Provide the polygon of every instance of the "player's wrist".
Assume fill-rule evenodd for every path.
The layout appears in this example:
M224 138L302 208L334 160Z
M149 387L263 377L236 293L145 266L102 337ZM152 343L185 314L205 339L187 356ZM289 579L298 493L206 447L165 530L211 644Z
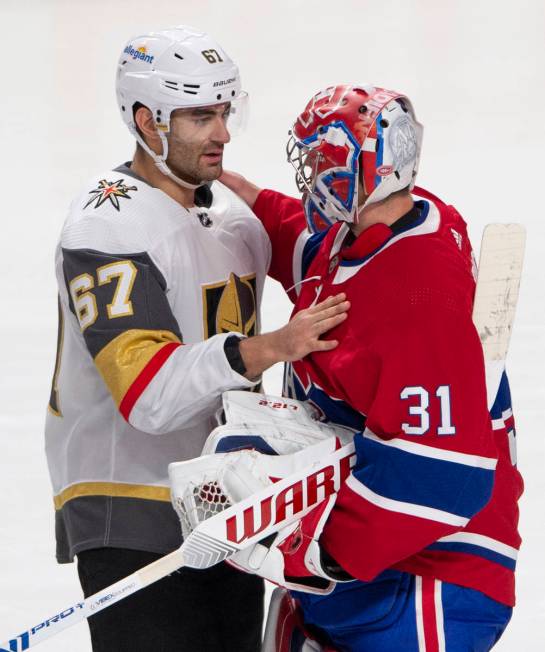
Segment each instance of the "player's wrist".
M240 352L240 344L243 338L238 335L232 335L227 337L224 343L224 352L231 368L241 376L245 376L247 370Z
M307 562L307 567L313 566L318 569L318 574L321 576L336 582L346 582L356 579L342 567L324 548L319 541L314 541L313 546L309 547L309 559L312 555L312 563Z
M253 379L261 375L267 369L276 363L282 360L278 353L275 332L271 333L267 333L242 340L239 345L239 351L246 370L245 377Z

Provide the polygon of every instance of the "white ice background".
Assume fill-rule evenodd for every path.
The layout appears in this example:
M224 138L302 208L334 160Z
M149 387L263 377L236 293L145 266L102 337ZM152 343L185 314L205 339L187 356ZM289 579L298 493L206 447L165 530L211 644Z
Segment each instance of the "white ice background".
M113 91L115 64L125 40L137 33L183 23L199 27L213 34L238 63L251 98L251 117L247 132L228 146L225 166L240 171L262 185L294 193L293 173L283 157L286 133L295 116L317 89L336 82L367 82L404 91L412 98L425 133L419 183L458 208L468 221L476 249L483 226L492 221L524 223L528 231L527 253L518 311L508 362L517 424L519 465L526 482L520 525L524 541L518 564L518 606L497 651L542 652L545 648L545 524L543 498L545 493L544 422L545 303L544 299L545 211L543 206L545 131L545 3L541 0L387 0L334 0L255 2L240 0L94 0L0 0L1 51L0 88L0 216L0 642L62 610L81 596L74 565L58 566L54 558L53 505L43 448L43 423L54 363L57 319L53 251L70 200L91 175L131 158L133 144L118 114ZM85 622L40 645L42 652L84 652L90 649ZM286 321L290 307L278 286L270 281L263 305L263 329L267 331ZM266 377L268 391L280 391L280 369L273 369Z

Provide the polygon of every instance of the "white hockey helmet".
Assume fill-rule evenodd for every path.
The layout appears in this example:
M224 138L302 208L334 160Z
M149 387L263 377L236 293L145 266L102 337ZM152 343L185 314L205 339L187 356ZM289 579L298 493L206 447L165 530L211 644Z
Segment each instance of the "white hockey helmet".
M181 185L192 188L197 187L176 177L167 166L168 146L166 135L170 130L171 113L176 109L214 105L231 102L228 130L232 133L243 126L246 112L247 94L242 90L238 68L217 42L208 35L193 28L181 25L171 28L134 37L124 47L118 63L116 81L116 92L119 108L124 121L138 142L153 159L160 170ZM164 150L161 155L154 154L137 131L133 107L138 103L145 106L152 112Z

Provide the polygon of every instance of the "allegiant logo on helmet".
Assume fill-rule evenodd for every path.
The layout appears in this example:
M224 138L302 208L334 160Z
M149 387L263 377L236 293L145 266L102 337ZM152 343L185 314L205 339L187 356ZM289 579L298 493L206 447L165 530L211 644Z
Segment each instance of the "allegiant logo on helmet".
M132 57L134 60L139 59L147 63L152 63L154 59L154 56L148 55L146 47L142 46L136 49L134 49L130 43L124 50L124 53Z

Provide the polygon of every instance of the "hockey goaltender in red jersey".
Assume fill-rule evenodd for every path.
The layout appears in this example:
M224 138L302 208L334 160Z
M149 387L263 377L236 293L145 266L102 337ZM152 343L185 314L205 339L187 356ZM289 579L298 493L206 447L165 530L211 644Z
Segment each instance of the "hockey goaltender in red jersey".
M293 125L288 152L304 202L270 190L262 190L237 175L228 173L221 179L247 201L266 228L274 249L270 272L290 292L295 313L342 290L352 305L347 319L326 335L340 342L334 350L310 354L286 368L285 392L294 398L311 401L328 421L354 429L358 462L335 500L326 501L304 518L296 532L275 540L286 586L302 588L293 592L307 629L321 644L339 651L484 652L492 648L508 624L515 601L514 572L519 545L517 501L523 489L515 458L515 431L507 378L504 373L493 407L488 411L482 347L471 317L476 271L464 221L454 208L414 185L423 133L407 96L372 86L332 86L314 96ZM266 564L256 572L266 575Z

